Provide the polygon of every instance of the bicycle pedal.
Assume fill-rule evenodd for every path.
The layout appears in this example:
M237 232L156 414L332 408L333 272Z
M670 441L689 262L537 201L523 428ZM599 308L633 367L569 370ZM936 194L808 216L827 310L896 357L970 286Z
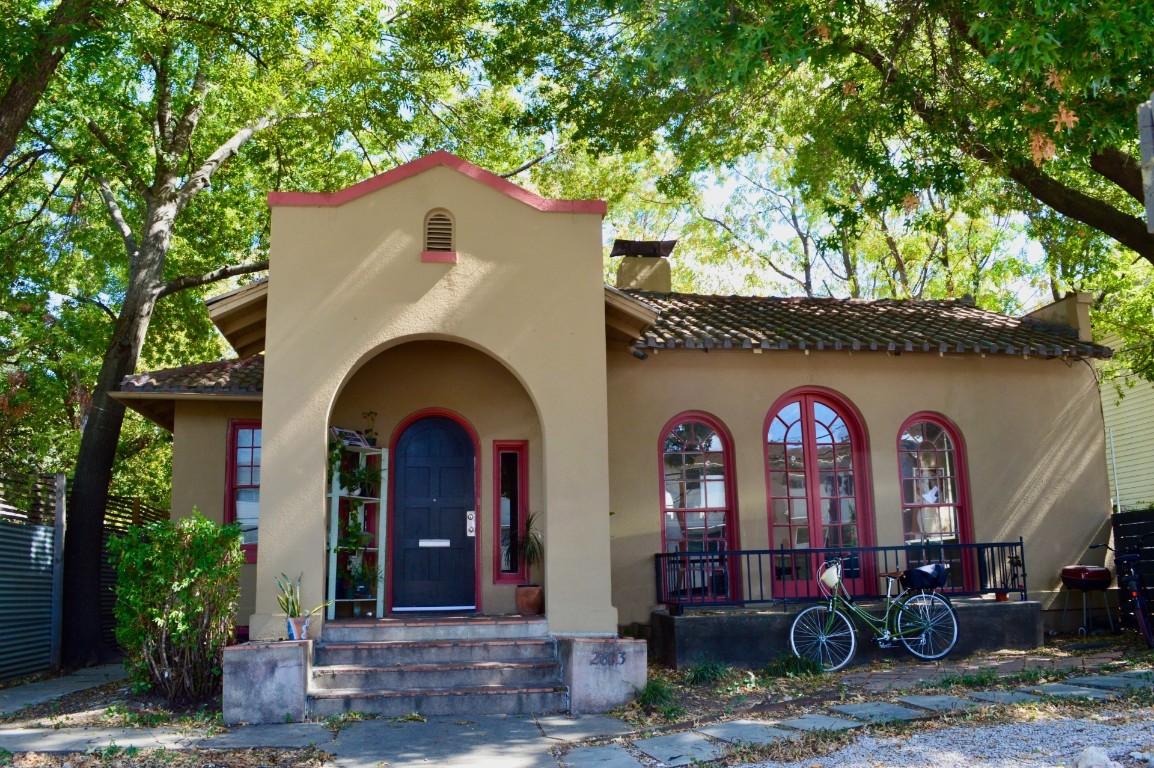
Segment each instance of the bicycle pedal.
M896 642L889 640L883 640L875 637L875 641L880 649L888 649L896 647Z

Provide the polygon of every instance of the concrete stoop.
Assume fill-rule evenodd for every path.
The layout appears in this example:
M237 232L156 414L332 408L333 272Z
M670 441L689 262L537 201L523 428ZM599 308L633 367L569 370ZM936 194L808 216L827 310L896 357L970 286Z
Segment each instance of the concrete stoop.
M552 636L546 619L536 616L446 616L327 621L318 640L284 641L253 641L224 649L223 719L226 724L291 722L355 711L388 716L420 715L544 714L566 712L573 714L603 712L627 702L646 681L647 649L644 641L610 636Z
M334 621L326 623L321 640L316 643L308 684L307 705L309 716L316 718L354 711L399 717L411 713L432 715L531 714L568 711L569 692L563 681L557 641L550 636L546 619L523 617L407 617L373 621Z

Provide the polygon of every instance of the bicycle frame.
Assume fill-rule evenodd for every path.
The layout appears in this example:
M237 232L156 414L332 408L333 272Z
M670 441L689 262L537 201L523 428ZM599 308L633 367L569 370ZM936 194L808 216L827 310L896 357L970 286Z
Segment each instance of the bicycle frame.
M863 623L873 632L876 641L885 648L895 638L917 634L920 630L914 627L903 632L897 630L896 617L902 611L910 612L904 605L904 598L924 590L904 589L894 594L897 578L887 576L887 589L884 603L886 611L880 616L869 612L857 605L853 598L845 587L839 573L836 586L829 590L828 602L831 618L835 610L839 609ZM840 571L842 561L838 560L837 565ZM827 584L819 579L819 583L828 588Z

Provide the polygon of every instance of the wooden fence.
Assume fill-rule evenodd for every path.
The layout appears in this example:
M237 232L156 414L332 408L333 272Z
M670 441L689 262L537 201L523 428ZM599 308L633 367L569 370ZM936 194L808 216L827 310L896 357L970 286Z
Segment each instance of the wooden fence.
M1118 513L1111 516L1111 521L1114 537L1114 547L1117 553L1137 552L1140 556L1137 566L1147 590L1147 600L1154 598L1154 534L1154 508L1134 511ZM1120 594L1121 608L1124 619L1128 624L1133 612L1132 601L1127 594Z

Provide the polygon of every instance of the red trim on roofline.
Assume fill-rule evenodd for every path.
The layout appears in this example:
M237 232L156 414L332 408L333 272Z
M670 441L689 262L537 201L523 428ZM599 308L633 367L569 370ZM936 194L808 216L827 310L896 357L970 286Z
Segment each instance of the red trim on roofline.
M537 210L550 213L585 213L605 215L607 211L607 202L599 200L568 200L544 198L446 151L438 150L344 189L329 193L320 193L277 191L269 192L267 198L270 207L287 206L339 206L382 188L419 174L436 166L444 166L457 171Z

